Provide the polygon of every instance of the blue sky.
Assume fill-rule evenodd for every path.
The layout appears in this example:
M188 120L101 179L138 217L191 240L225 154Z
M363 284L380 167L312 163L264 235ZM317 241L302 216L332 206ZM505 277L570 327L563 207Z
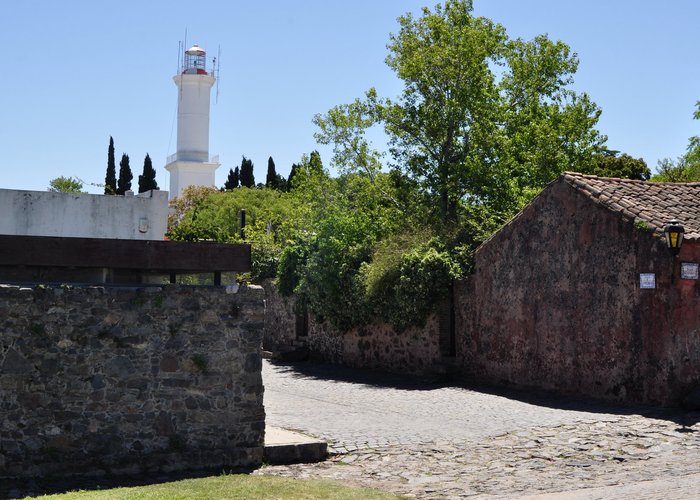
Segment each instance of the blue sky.
M0 188L44 190L51 179L61 175L78 177L88 183L103 183L109 137L114 136L117 158L129 153L135 177L140 173L145 153L151 154L161 189L169 187L164 159L175 150L177 92L172 80L178 66L178 42L188 32L188 44L197 43L213 55L221 48L221 69L217 103L212 106L210 154L219 154L223 165L217 173L217 184L222 186L229 168L239 165L242 154L254 160L257 181L264 181L268 156L274 157L278 172L285 175L302 154L318 149L327 164L331 151L314 144L312 116L360 96L373 85L382 96L396 97L401 85L384 63L389 33L397 31L396 17L407 11L418 13L423 5L433 6L436 1L396 0L297 0L241 1L121 0L116 2L64 0L24 0L3 6L3 27L0 31L4 76L0 81ZM700 99L700 31L696 27L700 14L700 1L651 2L644 0L474 0L475 15L484 15L504 25L510 36L529 39L543 32L570 45L581 60L574 87L587 93L604 110L598 128L608 136L608 146L645 159L653 169L658 159L683 154L689 136L700 134L700 122L691 120L695 102Z

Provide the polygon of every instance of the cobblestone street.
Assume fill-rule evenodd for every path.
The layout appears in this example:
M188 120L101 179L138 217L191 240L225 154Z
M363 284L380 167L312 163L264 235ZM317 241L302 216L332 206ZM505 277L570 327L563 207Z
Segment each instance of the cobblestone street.
M502 497L513 498L544 495L548 498L697 498L700 479L700 415L640 407L634 408L579 401L555 399L512 392L490 393L433 384L417 379L307 363L290 366L278 366L265 362L263 370L267 424L300 431L327 440L333 456L324 463L264 467L256 473L307 478L326 478L422 498Z

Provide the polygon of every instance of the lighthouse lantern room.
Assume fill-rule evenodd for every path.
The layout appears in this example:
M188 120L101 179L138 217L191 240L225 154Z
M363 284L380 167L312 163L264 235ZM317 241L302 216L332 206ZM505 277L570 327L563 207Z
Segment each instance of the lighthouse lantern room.
M177 152L169 156L165 168L170 172L170 197L180 196L185 188L192 185L201 186L215 186L215 171L219 166L218 157L209 157L209 123L211 89L216 80L215 71L207 72L206 51L196 44L184 51L180 72L173 78L178 90L177 134Z
M186 74L207 74L206 69L206 52L195 43L191 48L185 51L183 73Z

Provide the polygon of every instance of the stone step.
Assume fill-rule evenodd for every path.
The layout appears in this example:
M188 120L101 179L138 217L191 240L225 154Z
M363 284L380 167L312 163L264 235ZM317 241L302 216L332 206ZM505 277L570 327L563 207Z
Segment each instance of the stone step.
M310 463L322 461L326 459L328 455L327 442L296 432L276 427L267 426L265 434L264 459L268 464L277 465L300 463Z

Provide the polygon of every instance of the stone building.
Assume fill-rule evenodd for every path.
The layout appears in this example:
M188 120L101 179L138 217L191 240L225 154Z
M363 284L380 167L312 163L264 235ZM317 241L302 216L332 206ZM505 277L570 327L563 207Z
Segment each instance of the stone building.
M700 184L653 183L564 173L541 193L525 209L475 251L475 274L455 285L457 358L463 372L483 382L538 387L562 393L658 404L676 404L700 383L700 282L697 277L700 260ZM686 233L678 257L671 254L664 240L664 228L672 218L681 221Z

